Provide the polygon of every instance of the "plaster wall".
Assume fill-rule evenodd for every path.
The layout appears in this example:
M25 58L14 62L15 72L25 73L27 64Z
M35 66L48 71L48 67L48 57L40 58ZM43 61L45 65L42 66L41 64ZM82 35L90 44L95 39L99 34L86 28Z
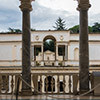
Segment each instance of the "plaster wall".
M22 41L21 43L22 37L22 35L20 34L0 34L0 66L4 66L9 65L7 66L13 65L11 66L16 65L21 65L21 56L22 50L21 52L22 46ZM33 33L32 31L31 37L32 45L40 43L41 45L41 43L46 36L50 35L55 37L57 41L58 42L60 42L57 44L63 44L64 42L64 45L68 45L68 57L67 64L69 65L73 65L77 66L79 65L79 61L74 59L74 50L77 48L79 48L79 34L70 34L69 31L34 31ZM89 34L89 55L90 65L100 65L100 34ZM37 41L36 36L40 37L39 38ZM62 35L63 39L61 39L61 37Z
M32 35L31 40L35 42L39 41L43 41L46 36L51 36L56 37L54 38L58 41L69 41L70 34L69 31L52 31L54 32L50 31L45 32L39 31L36 32L35 30L33 33L32 31ZM38 40L35 38L38 37ZM62 40L61 38L62 36Z

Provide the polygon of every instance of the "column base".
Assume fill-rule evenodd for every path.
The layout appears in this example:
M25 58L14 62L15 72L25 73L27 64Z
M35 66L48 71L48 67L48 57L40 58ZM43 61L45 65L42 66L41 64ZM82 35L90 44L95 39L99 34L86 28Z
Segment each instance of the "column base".
M67 61L64 62L65 66L67 66L68 65Z
M35 92L34 90L33 95L38 95L39 94L36 90Z
M55 61L54 65L57 66L59 66L58 61Z
M30 90L22 90L20 94L22 96L32 96L32 91Z
M44 66L44 61L41 61L41 66Z

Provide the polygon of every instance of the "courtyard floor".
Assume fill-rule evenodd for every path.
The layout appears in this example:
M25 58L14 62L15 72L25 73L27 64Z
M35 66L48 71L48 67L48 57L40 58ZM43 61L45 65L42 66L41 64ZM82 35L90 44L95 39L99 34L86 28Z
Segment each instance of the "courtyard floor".
M36 95L32 96L20 96L19 95L18 100L100 100L100 96L84 96L78 97L80 96L66 95ZM16 100L16 97L15 96L7 95L0 95L0 100ZM73 97L75 98L72 98Z

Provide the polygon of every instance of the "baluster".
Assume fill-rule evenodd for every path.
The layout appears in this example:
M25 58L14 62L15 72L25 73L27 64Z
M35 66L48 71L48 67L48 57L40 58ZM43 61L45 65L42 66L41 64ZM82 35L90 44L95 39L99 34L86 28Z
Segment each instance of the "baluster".
M14 82L13 75L11 75L12 79L11 80L11 91L12 89L11 93L13 93L14 88L13 90L14 86Z
M71 75L69 75L69 92L71 95Z
M65 75L63 75L63 93L65 93L65 81L66 83L65 79Z
M42 75L40 75L40 92L42 95L42 89L43 85L42 84Z
M51 75L51 90L53 94L54 84L53 75L52 77Z
M9 89L8 86L9 88L9 82L8 84L9 76L10 75L6 75L5 80L5 89L6 89L5 93L7 93Z
M48 78L47 80L48 76L46 76L46 84L45 82L46 88L46 93L48 93Z
M5 93L6 91L6 76L4 75L2 75L2 92Z
M2 83L2 76L0 74L0 93L1 95Z
M57 93L60 93L59 85L60 86L59 84L60 80L59 81L59 76L58 74L57 81Z
M18 75L15 75L15 91L17 91L17 87L18 81Z

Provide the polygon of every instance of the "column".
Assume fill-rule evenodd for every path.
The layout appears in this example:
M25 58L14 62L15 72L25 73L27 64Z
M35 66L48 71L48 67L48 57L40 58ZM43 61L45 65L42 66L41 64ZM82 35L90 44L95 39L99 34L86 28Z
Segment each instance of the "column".
M31 49L31 59L33 62L34 58L34 46L32 46Z
M30 12L32 9L32 8L31 4L32 0L19 0L21 1L21 5L19 6L22 12L22 17L23 21L22 26L22 34L23 32L22 37L22 77L27 83L31 85L31 66L30 51L31 38L30 27ZM22 83L22 93L20 94L25 95L31 95L31 88L28 86L23 82Z
M35 66L34 56L35 58L34 53L35 53L34 50L34 44L31 48L31 62L32 66Z
M42 57L43 62L44 60L44 55L43 44L41 45Z
M56 45L56 61L58 61L58 45Z
M65 66L69 65L67 64L68 56L68 45L65 45L65 60L64 58L65 62Z
M65 60L64 58L65 61L68 60L68 47L69 46L65 45Z
M56 46L55 50L56 48L55 53L55 66L58 66L58 46L56 42Z
M41 66L44 66L44 47L43 49L44 45L42 43L41 47L42 57Z
M80 35L79 39L80 37L79 48L80 48L79 55L79 59L80 57L79 62L79 68L80 66L79 73L79 82L80 88L79 86L80 92L81 93L83 93L89 90L89 57L88 42L88 10L90 6L89 1L90 0L78 0L79 6L78 4L78 9L80 13Z

